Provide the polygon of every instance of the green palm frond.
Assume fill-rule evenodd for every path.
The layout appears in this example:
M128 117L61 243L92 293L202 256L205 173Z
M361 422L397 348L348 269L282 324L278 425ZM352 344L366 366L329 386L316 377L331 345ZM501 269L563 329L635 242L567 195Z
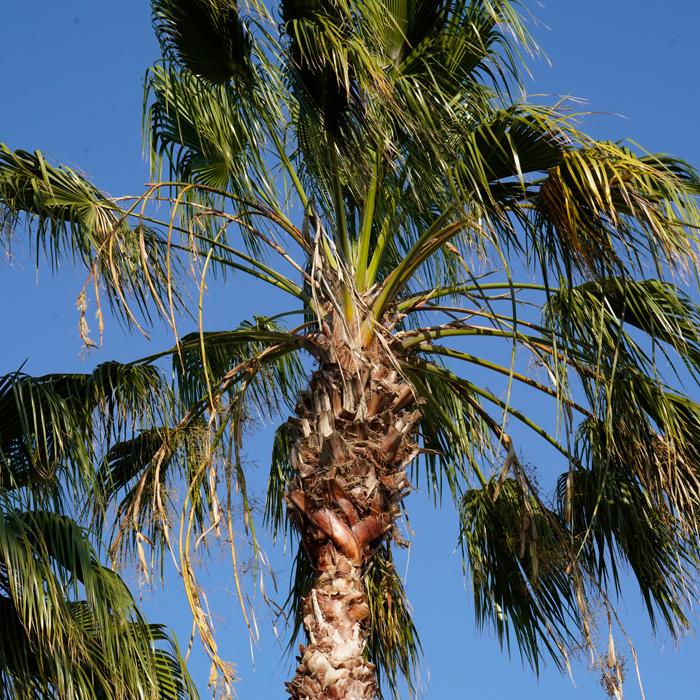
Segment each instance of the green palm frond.
M564 663L562 656L582 635L582 624L573 576L569 571L571 554L562 522L515 479L506 479L497 486L491 482L484 488L466 491L460 508L461 539L472 580L478 624L493 623L500 643L509 649L512 635L522 655L536 670L544 656L550 656L557 665Z
M367 654L370 660L378 669L379 696L384 699L390 695L395 700L399 698L399 681L405 679L410 697L415 694L419 662L422 650L419 636L412 619L410 607L401 579L393 564L390 546L386 546L377 552L366 572L364 578L370 612L370 635L367 648Z
M414 367L406 367L406 371L418 399L422 403L420 429L421 441L424 452L415 468L422 462L426 477L428 488L438 499L446 488L453 500L458 501L470 480L471 475L483 457L487 457L492 449L490 431L475 408L478 404L476 397L457 391L451 382L440 374L422 373ZM414 477L416 485L420 485L421 473L417 470Z
M37 380L17 373L3 377L1 385L0 412L2 419L2 430L0 434L2 457L2 485L4 489L11 490L31 483L38 490L43 482L50 487L54 485L53 475L65 454L69 453L78 464L83 466L90 460L90 451L85 445L89 428L86 424L85 410L79 410L77 417L65 409L71 394L59 389L71 384L69 380L63 382L64 386L59 388L51 378L47 381ZM84 390L84 376L72 383L77 393Z
M88 403L98 408L100 416L106 420L105 425L110 426L117 435L123 434L130 426L129 419L138 418L145 423L162 414L171 403L171 393L160 371L152 365L130 363L126 364L110 361L98 365L89 376L86 388Z
M42 698L48 700L60 697L75 700L109 700L113 698L132 698L135 694L155 700L196 700L198 694L184 666L184 662L174 641L161 626L113 620L114 626L125 639L138 635L143 643L142 658L131 658L125 654L119 658L119 667L106 665L104 648L98 627L86 603L81 601L69 604L71 626L84 640L84 649L91 657L75 659L68 665L63 655L57 655L39 635L27 633L12 604L7 598L0 596L0 606L4 622L0 638L0 697L6 700L22 697ZM134 666L134 678L128 678L126 667L131 662Z
M194 74L213 83L225 83L235 78L248 79L252 70L250 61L251 37L240 15L237 0L152 0L154 26L165 56L179 62Z
M193 333L183 337L177 352L173 354L173 368L176 374L179 396L184 406L193 406L214 392L224 383L231 391L236 392L240 384L240 377L245 376L246 396L253 406L262 416L267 417L279 411L283 405L293 406L300 383L305 375L297 354L291 351L301 346L303 338L290 333L270 319L260 316L251 321L245 321L232 331ZM267 361L256 359L267 349L278 345L282 347L289 346L289 351Z
M109 362L97 367L91 374L51 375L36 378L18 373L0 379L0 405L3 484L0 499L0 603L5 624L0 642L0 697L65 698L79 700L141 697L156 700L184 700L198 697L175 643L163 627L146 624L122 580L112 571L101 566L87 532L60 511L64 493L79 507L87 498L95 504L96 488L92 465L97 454L95 440L99 434L107 445L160 407L165 388L156 369Z
M262 139L253 123L246 123L235 91L227 85L207 85L186 70L178 70L170 63L155 64L148 72L146 83L146 99L153 97L143 120L148 126L147 137L153 171L157 173L164 158L168 161L171 178L177 181L200 183L219 190L250 191L245 186L250 164L246 157L249 142Z
M426 2L422 0L407 0L405 1L385 2L381 3L381 7L388 15L387 21L382 28L383 54L396 65L400 65L414 51L418 50L422 42L435 31L443 18L445 10L443 2Z
M563 333L568 339L578 341L600 353L604 359L623 353L634 362L649 368L654 355L634 340L624 328L624 323L641 331L665 353L667 345L674 349L684 360L689 370L695 374L700 366L700 308L677 286L655 279L638 281L630 279L612 277L602 281L590 282L569 289L564 287L550 297L543 309L545 322Z
M57 697L79 700L91 698L144 698L181 700L197 697L174 642L161 627L147 625L141 617L127 588L115 573L101 566L85 531L65 516L50 511L17 511L3 499L3 513L0 522L0 598L5 624L0 642L0 669L3 697Z
M378 79L380 71L367 49L352 31L353 14L359 9L353 1L322 0L318 2L308 2L304 0L282 0L280 9L284 30L290 43L287 57L290 75L293 80L303 116L319 119L324 131L334 136L338 136L352 128L352 118L349 113L357 96L357 81L371 77ZM310 143L310 153L315 150Z
M697 531L697 509L700 502L700 445L697 437L700 426L700 407L691 399L666 385L658 374L655 349L657 344L673 369L676 365L671 348L680 356L692 376L698 377L698 307L675 286L656 280L637 281L610 278L604 282L592 282L570 289L564 288L552 296L544 309L544 316L580 354L584 364L576 367L594 414L585 424L588 428L582 436L588 446L584 451L592 462L605 472L602 465L613 464L643 490L646 498L662 511L668 510L689 533ZM646 338L633 334L629 330L642 331Z
M37 377L17 373L0 378L0 463L2 467L2 483L4 490L30 486L35 496L43 483L50 489L56 486L55 474L58 470L80 475L86 487L90 484L97 439L101 439L107 447L113 441L121 439L138 424L157 419L169 403L169 391L158 371L152 366L125 365L115 362L108 362L98 366L91 374L54 374Z
M459 166L465 170L472 169L476 171L472 177L476 178L480 176L488 183L508 178L517 178L521 180L523 176L548 170L560 161L572 138L571 128L563 115L550 108L532 105L515 105L506 109L500 110L479 123L466 134L464 144L466 160ZM482 189L477 181L468 189L473 192Z
M390 76L395 92L395 108L393 112L399 142L406 137L418 147L426 146L439 161L446 162L449 158L448 148L455 143L467 122L488 111L488 104L493 88L508 84L510 78L518 79L517 44L530 47L529 37L521 19L510 2L458 2L376 2L374 11L382 14L366 24L378 27L380 50L393 67Z
M591 454L590 459L595 464L615 463L643 487L649 498L661 508L668 508L689 532L698 532L697 514L700 503L700 406L684 396L661 388L647 377L620 373L610 384L607 401L601 403L597 429L585 437L594 445L606 445Z
M273 441L270 469L267 487L264 520L266 525L270 528L273 539L277 539L280 533L291 534L291 524L285 502L285 497L289 484L294 477L295 471L290 460L290 453L295 437L294 430L289 422L285 422L277 428Z
M0 143L0 227L11 232L21 220L35 227L36 254L45 253L55 267L63 256L79 261L89 270L96 288L101 284L105 286L111 306L127 320L139 324L132 310L134 303L145 319L150 319L148 302L152 295L161 300L167 299L168 275L163 247L164 241L159 232L142 224L131 228L120 208L78 172L64 165L56 167L48 163L40 152L13 151Z
M171 495L179 480L184 479L193 511L193 525L200 535L207 530L207 517L214 524L220 517L217 468L226 464L222 480L228 492L234 484L241 498L246 519L250 517L250 502L246 486L246 472L240 456L243 435L257 417L265 421L276 419L284 408L291 406L306 375L297 352L303 339L284 330L269 319L259 317L253 322L244 322L236 330L187 335L170 351L176 382L176 402L165 415L171 424L152 426L113 446L106 455L96 481L104 485L102 507L118 504L112 533L113 553L129 554L134 549L142 553L144 541L150 545L156 563L162 563L162 556L168 547L168 529L173 506Z
M536 214L530 236L533 250L547 265L552 264L570 274L576 270L599 276L640 269L642 260L651 259L660 271L666 266L683 269L696 263L697 238L694 232L700 223L697 195L699 191L698 176L689 165L666 156L638 156L627 148L608 142L598 142L590 146L568 152L557 166L550 169L536 197Z
M508 13L510 20L518 20L507 3L469 2L405 2L383 3L391 11L393 22L387 21L387 55L397 64L402 75L422 74L426 77L431 75L432 79L442 91L454 96L466 81L473 80L478 66L491 55L495 59L494 45L501 41L507 41L501 30L505 19L504 12Z
M638 584L651 621L655 623L658 611L669 630L676 636L689 627L688 612L695 600L694 581L697 575L698 540L696 532L690 531L665 500L658 498L658 484L650 483L656 476L639 472L640 465L653 471L655 464L661 467L658 478L673 474L674 469L663 465L665 458L660 443L656 443L657 454L640 454L641 445L636 445L621 456L618 446L610 450L611 440L602 424L587 422L580 430L579 446L585 465L559 477L559 513L568 519L576 549L598 586L620 595L622 566L628 566ZM637 439L638 435L624 427L615 427L615 439ZM697 494L697 476L693 475L691 483ZM697 513L696 496L693 510ZM640 463L640 457L650 461Z

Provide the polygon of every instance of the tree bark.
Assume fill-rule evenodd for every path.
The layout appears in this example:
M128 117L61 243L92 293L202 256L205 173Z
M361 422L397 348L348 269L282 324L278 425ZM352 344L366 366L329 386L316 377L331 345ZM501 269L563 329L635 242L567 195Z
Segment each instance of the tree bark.
M419 413L410 409L414 398L409 386L394 370L388 358L366 351L361 364L336 352L312 377L308 391L302 394L291 423L297 432L289 460L298 475L287 490L288 505L315 575L313 586L303 602L303 621L308 643L302 646L296 676L286 687L292 700L318 700L327 698L370 699L376 696L375 667L364 657L370 622L369 609L362 574L380 543L388 536L398 515L400 502L410 489L404 469L417 453L415 434Z
M347 698L370 700L376 695L375 673L373 665L363 657L368 632L367 621L369 610L363 586L361 569L333 547L328 546L323 556L323 566L310 593L305 598L303 608L304 622L308 643L302 646L298 669L294 678L287 686L292 700L313 700Z

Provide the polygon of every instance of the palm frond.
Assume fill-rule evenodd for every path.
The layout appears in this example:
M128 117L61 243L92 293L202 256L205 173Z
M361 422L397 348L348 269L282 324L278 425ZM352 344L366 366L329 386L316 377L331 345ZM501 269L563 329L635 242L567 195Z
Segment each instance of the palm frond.
M288 56L290 76L295 83L298 100L307 117L316 111L325 131L336 136L341 128L349 126L346 112L349 108L354 90L351 81L357 78L358 63L369 58L366 53L361 57L364 47L351 34L352 2L334 1L307 2L303 0L282 0L280 7L284 30L290 42Z
M132 698L134 694L155 700L196 700L198 695L174 640L162 626L123 621L114 617L112 623L116 632L126 640L130 637L140 637L142 658L130 657L125 653L117 659L118 665L106 665L105 651L100 629L86 602L78 601L69 604L69 627L81 638L83 650L78 657L68 658L49 646L40 634L28 634L10 599L0 596L0 605L4 624L0 636L0 698L7 700L19 697L57 698L56 691L68 700L108 700L112 698ZM66 643L75 644L75 637L66 637Z
M666 156L638 156L627 148L609 142L598 142L593 145L567 152L559 164L549 170L536 199L536 215L529 233L533 251L547 265L552 265L569 275L575 271L598 276L642 269L642 260L653 260L661 276L664 268L683 269L697 262L695 230L700 223L700 210L697 202L698 176L689 165Z
M204 510L207 503L211 503L212 494L207 491L209 483L202 479L202 460L208 456L209 430L200 420L192 420L175 428L160 426L144 430L128 440L115 444L106 454L98 472L99 494L100 498L94 511L97 526L102 526L105 511L112 506L116 506L111 535L111 553L113 557L126 557L136 552L146 575L153 568L162 572L164 554L172 548L169 535L174 506L171 491L182 477L191 488L200 487L205 491L198 510L198 524L202 526L205 516ZM150 548L152 563L146 561L145 544Z
M217 486L222 477L228 491L234 481L241 498L246 520L251 516L245 474L240 455L244 431L258 417L266 421L277 417L284 406L289 407L296 396L305 374L297 352L302 339L284 330L268 319L260 317L253 322L244 322L237 330L186 335L171 352L176 382L177 404L163 414L170 424L152 426L115 445L107 452L97 480L104 485L103 508L118 500L113 538L112 551L124 555L137 549L143 566L148 569L143 542L149 543L156 565L162 564L162 554L173 545L169 538L172 490L181 478L187 486L194 527L200 535L207 530L207 518L217 524L222 514Z
M176 60L194 74L212 83L225 83L235 78L246 79L251 76L250 54L251 50L251 37L239 13L238 4L235 0L152 0L154 26L164 54L168 58Z
M396 700L400 697L399 692L399 683L402 678L407 682L409 695L414 696L417 691L416 684L419 661L422 649L417 630L412 619L410 608L402 581L394 566L389 546L385 546L376 553L365 573L364 580L370 612L370 633L367 645L367 654L369 659L376 667L380 698L392 697Z
M4 489L11 490L31 483L38 492L42 483L51 486L55 483L52 477L67 451L81 467L90 462L90 450L85 446L91 429L84 410L79 411L77 416L66 410L67 399L70 400L71 392L59 391L50 377L48 381L35 380L19 373L15 373L2 378L0 405L0 415L2 419L0 438L2 457L2 484ZM84 391L85 377L81 374L78 380L71 382L66 376L63 383L73 388L78 395Z
M285 502L285 497L289 484L296 474L290 460L290 454L294 439L294 430L290 423L286 422L279 426L275 432L273 443L265 504L264 522L270 528L272 536L275 541L282 532L291 534L291 526Z
M484 456L488 456L492 448L490 431L475 408L476 399L460 393L450 381L439 374L416 371L414 367L405 367L421 407L420 435L423 453L414 467L413 480L418 487L422 476L418 466L422 463L428 488L435 498L441 498L445 489L456 503L470 482L474 470Z
M144 116L147 126L147 145L150 151L152 170L159 173L163 158L167 159L171 178L177 181L199 183L224 191L232 187L234 192L249 192L252 186L245 186L249 176L250 159L246 157L249 143L262 139L254 124L247 123L235 91L227 85L207 85L186 70L178 70L169 62L155 64L148 72L146 82L146 99L153 98Z
M659 441L655 446L657 454L646 452L643 445L633 442L640 436L623 424L614 426L615 436L610 436L604 423L589 420L581 427L578 442L582 466L560 477L558 487L560 516L567 518L580 556L598 585L619 595L621 588L621 570L624 564L628 566L638 584L653 625L659 612L667 628L676 636L689 627L687 612L695 601L694 582L697 576L698 546L697 532L686 525L676 514L676 504L659 498L658 485L652 482L655 466L659 466L658 478L661 482L673 467L663 465L664 457ZM614 440L630 440L630 448L621 453L621 447ZM682 474L674 474L676 485L682 480ZM697 475L691 482L697 494ZM640 467L647 467L647 473L640 472ZM697 513L697 503L692 508Z
M376 24L381 50L393 67L392 81L397 94L395 114L405 123L397 122L398 131L428 145L428 135L438 138L432 150L438 144L444 148L457 135L460 123L474 118L475 114L487 108L487 96L491 94L491 88L506 87L512 79L518 80L518 60L521 50L527 51L534 48L523 22L513 4L508 2L458 2L375 2L375 12L382 13L367 25ZM436 109L440 109L440 116L436 119Z
M0 379L0 460L3 488L8 490L29 486L36 497L44 484L49 490L57 486L56 471L79 474L85 488L91 488L93 465L96 455L96 440L101 439L107 447L113 441L121 439L137 425L157 419L169 403L169 391L158 371L152 366L125 365L115 362L108 362L98 366L91 374L56 374L34 377L20 373L5 376Z
M683 359L691 373L696 374L700 365L700 309L681 289L669 283L654 279L639 281L611 276L605 280L588 282L573 288L563 287L551 296L543 308L543 316L547 324L563 333L570 342L579 342L608 358L623 352L632 361L644 367L652 367L654 347L641 347L624 328L624 323L644 332L652 343L657 345L664 353L667 345L674 349Z
M182 338L177 354L173 353L173 367L177 377L178 392L183 405L191 407L211 395L223 383L233 391L237 391L239 376L246 377L246 398L262 417L268 417L279 411L283 405L293 406L305 372L296 353L288 352L266 361L262 358L258 359L265 350L276 345L284 346L289 345L291 351L301 345L301 338L290 333L266 317L258 316L252 321L245 321L232 331L193 333ZM227 376L232 370L236 372L227 381Z
M700 425L700 406L683 395L664 389L647 377L620 372L610 382L607 392L607 401L601 401L597 430L586 438L595 445L605 442L606 447L592 453L591 462L599 464L615 463L634 481L640 484L652 502L670 511L682 527L692 534L698 531L697 513L700 502L700 443L698 438Z
M469 145L475 159L480 158L483 162L486 175L489 181L499 180L511 177L521 177L526 174L546 171L559 161L572 138L571 127L565 116L550 108L534 105L515 105L506 109L498 111L487 121L479 123L471 133Z
M70 699L143 697L147 698L181 700L197 696L174 642L161 627L147 625L141 617L127 588L115 573L101 566L85 531L65 516L50 511L18 511L3 499L3 513L0 523L0 602L6 624L0 641L2 697L16 697L29 693L34 697L60 697Z
M152 296L166 300L169 279L163 247L164 241L158 232L143 225L132 228L126 220L126 213L80 174L64 165L56 166L50 165L40 152L14 151L0 143L0 227L11 233L22 219L35 230L37 255L45 253L55 267L63 256L76 259L87 268L97 290L101 284L105 286L111 306L126 320L139 326L132 308L133 304L146 319L150 319L149 302Z
M548 510L514 479L505 479L497 492L495 483L465 492L460 512L462 526L461 539L472 580L477 620L481 626L488 622L494 626L500 643L510 650L511 634L524 658L537 670L543 657L550 656L557 665L564 663L566 650L577 643L582 633L582 623L573 576L568 573L571 554L562 523L556 515Z

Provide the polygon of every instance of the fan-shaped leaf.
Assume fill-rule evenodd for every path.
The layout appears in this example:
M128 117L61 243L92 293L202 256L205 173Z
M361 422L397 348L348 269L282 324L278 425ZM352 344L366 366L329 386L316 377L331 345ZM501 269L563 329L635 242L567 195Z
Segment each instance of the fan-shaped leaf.
M238 4L235 0L153 0L154 25L165 55L174 58L194 74L213 83L224 83L234 78L248 78L251 74L250 54L251 38L239 13Z

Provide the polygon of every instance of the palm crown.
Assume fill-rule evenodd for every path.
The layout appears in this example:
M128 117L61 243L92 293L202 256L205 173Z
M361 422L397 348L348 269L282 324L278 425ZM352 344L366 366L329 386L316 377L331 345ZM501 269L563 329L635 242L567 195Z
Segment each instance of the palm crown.
M524 53L535 50L513 3L502 0L407 2L335 0L283 1L273 10L254 0L153 0L153 17L164 57L147 73L144 121L155 181L141 197L110 199L72 169L49 164L39 152L0 151L0 205L7 224L25 218L36 228L37 246L53 258L70 254L85 264L94 287L128 323L140 328L157 314L175 327L182 312L199 318L200 330L159 353L111 368L111 400L65 413L79 428L95 410L107 423L105 430L79 430L66 461L100 465L101 504L117 503L113 551L136 552L146 566L146 547L175 550L199 632L224 682L232 679L209 628L190 552L193 541L224 531L233 544L233 504L240 499L255 547L255 523L240 455L244 429L253 411L272 418L294 412L276 431L264 518L275 536L289 528L298 534L296 569L289 605L308 638L288 690L292 698L373 697L378 679L395 691L400 675L410 679L420 648L400 581L392 567L392 534L410 488L407 468L459 504L461 541L480 623L489 622L536 667L545 654L564 664L568 648L591 641L592 600L611 608L621 564L630 564L653 621L659 618L675 633L686 627L698 554L700 407L659 376L657 357L695 379L700 359L700 311L675 281L696 269L699 181L690 165L666 155L640 154L623 145L589 139L565 105L545 106L518 99L518 70ZM255 317L235 329L212 332L200 323L207 275L245 274L277 289L292 305L273 317ZM508 427L520 422L563 455L553 498L546 497L525 465ZM558 428L543 427L511 401L511 387L520 384L550 400ZM185 479L184 502L172 504L167 486ZM51 447L48 435L27 424L25 439ZM500 342L511 358L501 364L483 353ZM172 386L156 368L170 356L176 378ZM187 270L196 279L198 304L188 302ZM504 393L487 389L492 374L505 378ZM608 682L615 693L620 676L613 662ZM180 528L172 527L171 508L180 507ZM533 360L527 367L518 360L523 349ZM110 416L126 417L113 431Z

